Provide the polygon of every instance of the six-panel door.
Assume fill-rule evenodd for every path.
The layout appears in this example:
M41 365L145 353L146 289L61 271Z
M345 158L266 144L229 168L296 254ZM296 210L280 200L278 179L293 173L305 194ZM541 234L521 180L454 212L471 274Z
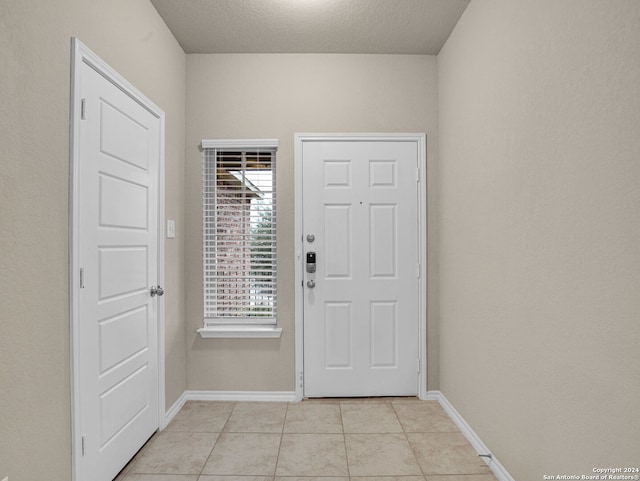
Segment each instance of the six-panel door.
M304 253L316 252L317 272L304 274L304 396L355 396L416 395L418 388L418 314L419 310L418 281L418 156L416 142L388 141L319 141L304 143L302 158L303 180L303 235ZM309 234L314 236L313 243L306 239Z

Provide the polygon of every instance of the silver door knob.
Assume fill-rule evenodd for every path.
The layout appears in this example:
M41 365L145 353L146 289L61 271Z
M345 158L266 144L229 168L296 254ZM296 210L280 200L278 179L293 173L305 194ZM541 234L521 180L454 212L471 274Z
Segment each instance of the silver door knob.
M314 288L315 286L315 281L311 280L308 280L307 283L307 287L310 288Z
M164 292L163 288L159 286L155 287L153 285L150 289L150 293L151 297L158 296L163 296Z

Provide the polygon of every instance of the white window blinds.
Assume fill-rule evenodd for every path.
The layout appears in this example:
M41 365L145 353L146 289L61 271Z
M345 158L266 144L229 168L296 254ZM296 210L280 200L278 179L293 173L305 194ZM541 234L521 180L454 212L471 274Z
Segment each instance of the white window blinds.
M204 307L205 325L220 324L275 324L277 307L277 275L276 169L276 145L266 141L258 148L254 140L243 148L240 140L234 145L228 141L203 141L204 162L203 171L203 189Z

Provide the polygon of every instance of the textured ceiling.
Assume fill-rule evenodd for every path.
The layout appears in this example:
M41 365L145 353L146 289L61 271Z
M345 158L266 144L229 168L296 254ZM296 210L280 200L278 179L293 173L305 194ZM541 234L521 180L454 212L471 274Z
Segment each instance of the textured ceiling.
M390 54L437 54L448 37L470 0L150 0L187 53L367 53Z

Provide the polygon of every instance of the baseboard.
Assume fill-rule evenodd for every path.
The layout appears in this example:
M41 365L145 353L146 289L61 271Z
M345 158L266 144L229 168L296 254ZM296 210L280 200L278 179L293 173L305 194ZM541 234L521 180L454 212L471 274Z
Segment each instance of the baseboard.
M167 411L166 411L164 420L160 428L161 431L167 426L184 405L187 400L188 400L187 395L188 391L184 391L181 395Z
M161 432L167 426L184 405L188 401L242 401L265 402L296 402L296 393L287 391L194 391L186 390L182 394L166 412L164 420L160 428Z
M427 390L426 395L420 397L420 400L429 401L438 401L438 403L443 395L440 391L428 391Z
M265 402L296 402L296 395L294 391L205 391L186 391L187 400L212 401L242 401Z
M485 462L499 481L515 481L509 473L480 438L466 421L447 399L441 391L428 391L425 400L437 400L479 455L488 455L491 457L481 457Z

